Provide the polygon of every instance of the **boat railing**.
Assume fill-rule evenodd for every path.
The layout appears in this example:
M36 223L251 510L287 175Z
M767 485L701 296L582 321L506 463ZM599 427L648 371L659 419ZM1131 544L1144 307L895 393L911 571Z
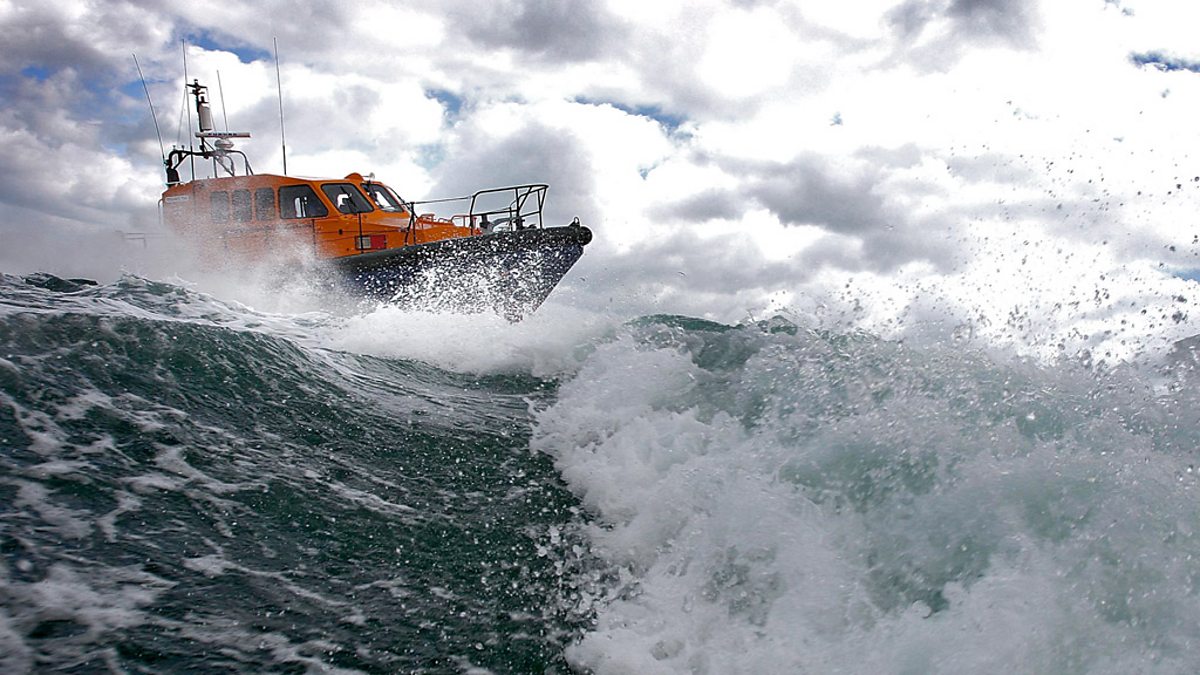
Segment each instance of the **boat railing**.
M410 202L407 206L414 226L417 216L417 206L436 204L459 204L466 207L466 212L457 213L448 218L453 224L485 233L543 227L543 214L548 184L521 184L481 190L467 196L415 202Z

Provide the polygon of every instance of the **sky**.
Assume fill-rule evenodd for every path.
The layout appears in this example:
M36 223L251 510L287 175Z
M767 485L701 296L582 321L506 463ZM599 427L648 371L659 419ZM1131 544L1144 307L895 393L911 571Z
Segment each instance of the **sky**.
M278 45L289 173L321 177L371 172L410 200L467 194L480 187L526 182L549 182L548 220L565 224L577 215L597 236L554 299L623 317L665 311L731 322L784 316L857 325L887 336L984 337L1042 353L1121 358L1199 332L1197 205L1200 195L1200 50L1194 38L1200 5L1182 0L868 0L851 3L739 0L535 0L388 2L75 0L0 0L0 272L105 277L130 269L128 245L118 232L154 232L162 184L161 149L133 56L142 68L166 149L183 140L183 68L210 87L217 124L254 135L241 145L259 174L283 170L274 45Z

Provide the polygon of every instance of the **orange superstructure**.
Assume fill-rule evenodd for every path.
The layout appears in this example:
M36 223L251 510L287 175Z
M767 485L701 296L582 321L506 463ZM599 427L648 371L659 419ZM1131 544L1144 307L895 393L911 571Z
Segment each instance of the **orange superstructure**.
M236 254L256 255L283 242L309 243L318 258L338 258L403 246L481 234L483 230L468 219L458 219L461 224L429 214L418 215L385 184L367 180L355 173L340 179L315 180L267 174L200 179L168 186L162 197L163 219L185 235Z
M161 198L162 219L169 225L206 245L202 248L256 255L285 241L308 243L318 258L334 259L401 247L489 233L495 225L514 228L539 227L546 186L540 184L485 190L464 198L435 200L442 203L459 202L466 212L443 219L431 213L416 214L417 202L404 201L389 186L354 172L341 179L316 179L253 173L244 154L233 148L233 139L247 138L250 134L213 131L206 87L195 81L187 87L194 98L199 130L199 147L175 148L166 159L167 187ZM481 195L490 196L501 194L505 200L491 200L496 209L478 202ZM212 177L197 177L197 164L210 166ZM179 171L190 159L191 179L183 182ZM242 165L240 173L236 161L240 156Z

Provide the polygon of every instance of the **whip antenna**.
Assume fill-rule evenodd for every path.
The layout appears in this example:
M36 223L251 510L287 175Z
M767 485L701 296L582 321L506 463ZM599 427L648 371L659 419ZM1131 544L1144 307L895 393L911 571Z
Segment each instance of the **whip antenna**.
M279 103L280 126L282 158L283 164L283 174L287 176L286 149L286 140L284 128L284 119L283 102L281 81L277 43L277 39L273 36L273 42L277 79L277 87Z
M220 72L218 69L216 73L218 84L219 95L221 99L222 111L224 123L225 131L229 130L226 108L223 93L223 87L221 81Z
M184 95L184 107L187 112L187 128L190 165L193 180L195 177L195 161L194 148L191 133L191 118L190 109L187 105L187 82L188 78L187 57L187 45L186 40L181 40L185 86Z
M136 58L136 54L132 54L133 59L146 95L160 146L160 155L164 163L166 162L165 149L161 133L152 101L145 79L139 64Z

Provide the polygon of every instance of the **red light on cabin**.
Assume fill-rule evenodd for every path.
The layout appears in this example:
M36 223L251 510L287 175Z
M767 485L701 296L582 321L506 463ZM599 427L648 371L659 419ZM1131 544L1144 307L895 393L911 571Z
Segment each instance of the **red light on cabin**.
M360 250L379 250L387 248L387 238L385 234L362 235L355 238L356 242L356 247Z

